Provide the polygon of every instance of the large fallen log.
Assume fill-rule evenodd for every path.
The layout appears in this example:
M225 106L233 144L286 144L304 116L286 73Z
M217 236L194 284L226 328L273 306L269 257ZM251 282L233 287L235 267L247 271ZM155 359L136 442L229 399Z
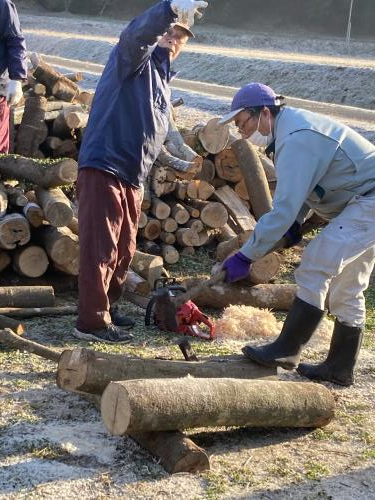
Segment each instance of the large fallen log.
M51 286L5 286L0 288L0 308L9 307L45 307L54 306L55 300L54 291Z
M319 427L327 425L334 417L334 399L328 388L314 383L256 380L240 380L232 378L199 379L191 377L177 379L152 379L111 382L102 394L101 407L103 422L112 435L122 435L135 432L160 431L201 427L235 426L258 427Z
M144 378L164 378L183 377L189 375L202 378L225 377L229 375L234 378L243 379L276 378L276 370L260 366L242 358L236 359L230 358L224 358L194 362L154 359L130 358L126 356L110 354L84 349L68 350L64 351L59 361L57 377L57 383L60 388L72 392L86 392L94 394L101 394L106 387L111 381Z
M235 284L217 284L206 289L201 293L194 297L194 302L200 307L211 307L217 309L223 308L233 304L240 305L246 305L261 308L267 308L275 310L289 310L296 295L297 286L293 284L260 284L252 287ZM196 279L191 279L183 281L183 286L188 289L202 282Z
M29 158L19 157L11 155L5 155L1 157L0 166L0 174L4 177L9 179L26 180L41 187L50 188L72 183L77 180L78 170L78 166L76 161L71 159L65 159L46 163Z

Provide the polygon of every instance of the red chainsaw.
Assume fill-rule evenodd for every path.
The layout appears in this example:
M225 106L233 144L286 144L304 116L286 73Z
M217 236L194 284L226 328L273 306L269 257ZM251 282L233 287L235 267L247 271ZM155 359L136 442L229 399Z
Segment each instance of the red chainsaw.
M148 325L155 324L159 329L200 338L206 340L213 340L215 336L215 326L206 315L202 313L195 303L187 297L190 293L182 286L174 284L167 284L167 280L163 280L163 286L157 288L146 309L145 324Z

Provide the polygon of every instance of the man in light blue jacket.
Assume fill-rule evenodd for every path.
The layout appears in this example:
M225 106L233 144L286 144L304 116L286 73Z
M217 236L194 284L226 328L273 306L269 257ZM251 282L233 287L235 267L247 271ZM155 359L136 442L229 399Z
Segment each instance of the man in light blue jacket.
M354 378L353 373L362 339L365 320L365 302L363 292L368 286L375 261L375 146L351 129L322 115L281 105L282 98L268 86L258 83L251 83L239 90L233 100L231 113L221 119L223 123L234 120L242 136L257 146L273 148L277 179L272 210L260 218L251 237L238 253L226 260L223 265L228 283L247 276L251 263L267 253L284 234L292 246L301 240L299 228L310 210L331 222L307 246L295 275L298 287L297 296L289 312L280 335L273 343L260 347L245 346L242 350L247 357L263 365L291 369L296 367L299 373L311 379L324 380L346 386L352 385ZM312 336L323 316L326 303L330 312L336 319L328 357L323 363L317 365L299 364L302 349Z
M80 263L78 317L74 335L80 339L107 342L128 342L132 337L122 330L134 326L134 321L120 313L114 304L120 297L128 268L135 251L138 222L141 209L142 194L141 187L160 151L168 131L170 110L170 64L179 54L192 33L189 29L199 8L204 8L208 5L205 1L184 0L166 0L157 3L141 15L131 21L121 34L118 44L113 49L96 90L87 126L79 154L79 172L77 184L79 207Z

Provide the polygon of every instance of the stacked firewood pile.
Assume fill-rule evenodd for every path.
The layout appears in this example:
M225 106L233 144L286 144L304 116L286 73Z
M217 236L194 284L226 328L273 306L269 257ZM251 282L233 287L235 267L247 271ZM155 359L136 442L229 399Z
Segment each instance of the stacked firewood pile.
M146 183L138 236L138 250L131 267L141 278L132 272L128 279L128 289L146 294L158 278L165 274L164 266L176 263L181 255L193 255L198 248L205 246L217 254L218 262L240 247L253 231L257 219L271 207L271 192L275 184L275 175L272 163L245 141L237 141L231 136L228 126L219 126L216 118L190 129L179 130L171 118L169 132L163 148ZM74 182L77 175L76 159L88 117L93 95L80 89L78 83L82 78L81 74L63 75L36 54L32 54L28 81L24 86L24 102L13 110L11 151L20 156L5 155L0 161L0 174L3 180L0 190L1 207L0 220L0 272L12 261L17 272L28 277L42 276L51 261L55 269L71 275L78 275L78 225L74 215L75 199L69 200L60 187ZM274 253L254 265L249 279L251 284L268 283L279 269L279 256ZM52 172L68 172L56 176Z

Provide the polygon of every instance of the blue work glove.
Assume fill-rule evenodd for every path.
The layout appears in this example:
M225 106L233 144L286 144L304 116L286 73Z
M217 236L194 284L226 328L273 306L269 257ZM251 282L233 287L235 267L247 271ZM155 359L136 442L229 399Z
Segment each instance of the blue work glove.
M292 225L284 235L284 236L287 240L287 242L284 248L288 248L292 247L296 245L302 241L302 233L301 226L296 220Z
M228 283L230 283L246 278L249 273L251 264L251 260L241 253L242 252L237 252L232 256L225 260L221 268L226 272L225 281Z

